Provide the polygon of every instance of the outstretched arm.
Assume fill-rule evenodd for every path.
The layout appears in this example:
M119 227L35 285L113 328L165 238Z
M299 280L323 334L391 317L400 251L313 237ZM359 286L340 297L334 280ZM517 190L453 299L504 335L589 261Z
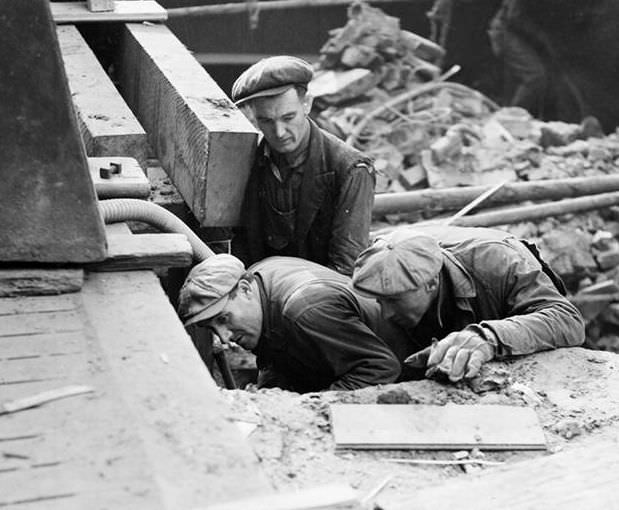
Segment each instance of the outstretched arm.
M487 293L486 301L498 304L494 314L505 318L490 318L468 326L461 331L452 333L429 348L410 357L406 362L413 364L427 360L427 376L444 373L453 381L476 375L483 363L495 358L501 358L512 355L522 355L555 348L581 345L584 341L584 323L579 312L558 290L526 247L514 239L501 242L485 243L479 247L475 259L475 275L478 280L477 291Z

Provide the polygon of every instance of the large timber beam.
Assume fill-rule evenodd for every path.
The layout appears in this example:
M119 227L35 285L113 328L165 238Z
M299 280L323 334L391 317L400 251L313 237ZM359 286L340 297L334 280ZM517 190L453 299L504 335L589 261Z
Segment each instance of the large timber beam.
M243 195L257 141L256 130L169 29L161 25L126 24L125 28L119 68L121 92L148 133L149 140L164 168L201 225L210 227L233 226L238 224Z
M137 159L144 167L147 155L147 140L146 133L131 111L90 48L74 25L57 26L57 33L69 85L78 117L80 130L88 156L128 156Z
M88 164L77 126L48 0L3 0L0 4L0 90L2 95L0 105L0 262L82 263L103 260L106 250L104 228L96 203L95 191L89 173Z

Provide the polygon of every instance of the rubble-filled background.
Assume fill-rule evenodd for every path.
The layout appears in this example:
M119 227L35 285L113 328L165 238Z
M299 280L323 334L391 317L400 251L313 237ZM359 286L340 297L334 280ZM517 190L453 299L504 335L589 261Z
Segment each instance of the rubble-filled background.
M444 50L436 43L400 28L399 20L363 3L355 3L349 8L347 25L331 31L321 51L316 75L309 88L315 100L312 116L319 125L372 156L377 170L377 193L399 193L427 188L435 189L474 186L500 187L506 183L614 175L619 167L619 137L617 133L605 134L596 117L587 117L579 124L534 119L526 110L514 107L501 107L478 91L447 79L458 74L458 66L443 70ZM498 226L519 236L536 242L545 260L562 276L574 301L583 312L588 324L588 347L619 352L619 257L619 200L617 205L584 212L569 213ZM375 228L427 220L435 215L434 211L412 210L404 213L385 214L375 218Z

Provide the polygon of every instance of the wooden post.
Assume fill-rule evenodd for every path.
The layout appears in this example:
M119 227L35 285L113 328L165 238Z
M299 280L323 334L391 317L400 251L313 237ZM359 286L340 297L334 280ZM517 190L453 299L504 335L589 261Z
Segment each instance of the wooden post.
M149 140L165 170L202 226L217 227L238 225L245 187L257 142L257 132L250 123L168 28L162 25L126 24L124 33L119 70L121 92L147 131Z
M127 105L90 48L74 25L64 25L56 29L66 72L79 123L80 131L88 156L127 156L135 158L144 167L147 155L147 140L146 133Z

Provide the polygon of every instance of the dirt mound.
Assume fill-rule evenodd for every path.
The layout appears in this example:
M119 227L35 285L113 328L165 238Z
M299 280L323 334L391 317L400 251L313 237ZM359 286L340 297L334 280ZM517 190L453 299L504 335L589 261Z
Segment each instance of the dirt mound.
M384 508L421 488L477 470L493 468L489 466L430 466L397 464L385 460L391 458L439 459L454 460L453 453L444 451L346 451L336 453L330 429L329 403L348 403L471 404L500 404L531 407L535 409L547 439L548 452L481 452L485 460L509 463L553 453L606 436L619 435L619 354L571 348L541 353L504 362L493 362L485 366L482 375L471 383L452 385L426 380L366 388L357 391L313 393L301 395L277 389L240 391L222 390L232 409L229 419L242 422L242 429L249 433L249 441L276 490L310 487L333 482L344 482L363 491L369 490L387 475L393 477L379 499Z

